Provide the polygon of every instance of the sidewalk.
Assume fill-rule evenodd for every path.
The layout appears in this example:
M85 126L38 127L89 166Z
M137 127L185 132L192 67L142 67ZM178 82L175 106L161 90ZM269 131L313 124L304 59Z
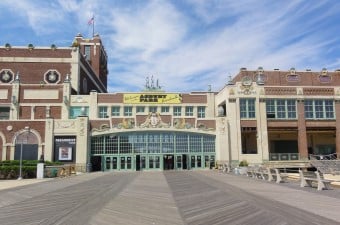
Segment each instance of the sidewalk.
M31 179L13 180L0 180L0 190L8 189L16 187L23 186L31 184L43 182L48 181L54 179L52 178L45 178L43 179Z

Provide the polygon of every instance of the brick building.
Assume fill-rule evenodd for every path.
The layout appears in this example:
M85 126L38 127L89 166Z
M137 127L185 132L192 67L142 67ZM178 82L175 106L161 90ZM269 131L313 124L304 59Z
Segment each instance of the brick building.
M127 93L107 93L107 57L106 52L98 35L88 40L78 34L70 47L35 47L31 45L24 47L17 47L7 44L0 48L0 160L18 159L23 148L23 159L38 159L42 157L46 160L76 164L81 166L92 165L93 170L153 170L210 168L216 164L226 162L237 165L242 159L254 164L286 162L299 165L308 162L308 154L329 155L340 155L340 125L339 119L340 111L340 71L331 72L324 69L319 72L290 70L286 71L265 71L261 68L255 71L249 71L244 68L218 92L169 93L162 90L152 79L147 78L144 91Z

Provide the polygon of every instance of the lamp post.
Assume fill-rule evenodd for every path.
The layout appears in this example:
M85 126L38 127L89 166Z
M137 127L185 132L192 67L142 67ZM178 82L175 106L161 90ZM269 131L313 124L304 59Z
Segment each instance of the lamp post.
M23 138L21 138L20 152L20 156L19 171L19 175L18 180L22 180L23 179L22 176L22 163L23 147ZM24 133L27 133L26 140L27 143L28 141L28 135L30 131L30 129L27 125L24 129Z

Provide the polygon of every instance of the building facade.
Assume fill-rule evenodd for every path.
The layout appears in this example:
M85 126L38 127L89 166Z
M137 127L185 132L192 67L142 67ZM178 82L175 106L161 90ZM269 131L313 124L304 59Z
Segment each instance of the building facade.
M53 45L49 47L13 47L8 44L0 48L0 160L18 159L22 148L24 159L43 159L79 165L88 170L176 170L213 168L216 164L227 163L237 166L240 161L245 160L252 164L274 163L281 162L301 164L307 162L310 154L339 156L340 150L340 106L340 71L330 72L323 68L320 72L306 71L297 71L293 68L288 71L264 71L261 67L254 71L249 71L244 68L218 92L206 91L207 92L176 93L163 91L153 79L147 78L144 90L138 92L120 93L107 93L107 79L108 73L106 52L98 35L86 40L79 34L75 38L71 46L60 48Z

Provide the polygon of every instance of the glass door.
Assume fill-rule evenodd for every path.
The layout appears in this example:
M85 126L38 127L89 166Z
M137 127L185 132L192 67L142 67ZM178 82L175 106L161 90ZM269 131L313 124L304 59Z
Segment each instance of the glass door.
M141 170L146 169L146 156L141 156L140 159L140 168Z
M182 169L182 155L177 155L176 158L176 169Z
M148 168L151 169L160 169L160 156L156 155L157 156L151 155L147 158L149 159L148 162Z
M112 168L113 170L117 170L117 157L112 157Z
M105 170L111 170L111 157L106 157L105 164Z
M133 168L132 163L133 163L132 156L122 156L118 157L120 158L120 170L131 170L133 169L132 166Z

